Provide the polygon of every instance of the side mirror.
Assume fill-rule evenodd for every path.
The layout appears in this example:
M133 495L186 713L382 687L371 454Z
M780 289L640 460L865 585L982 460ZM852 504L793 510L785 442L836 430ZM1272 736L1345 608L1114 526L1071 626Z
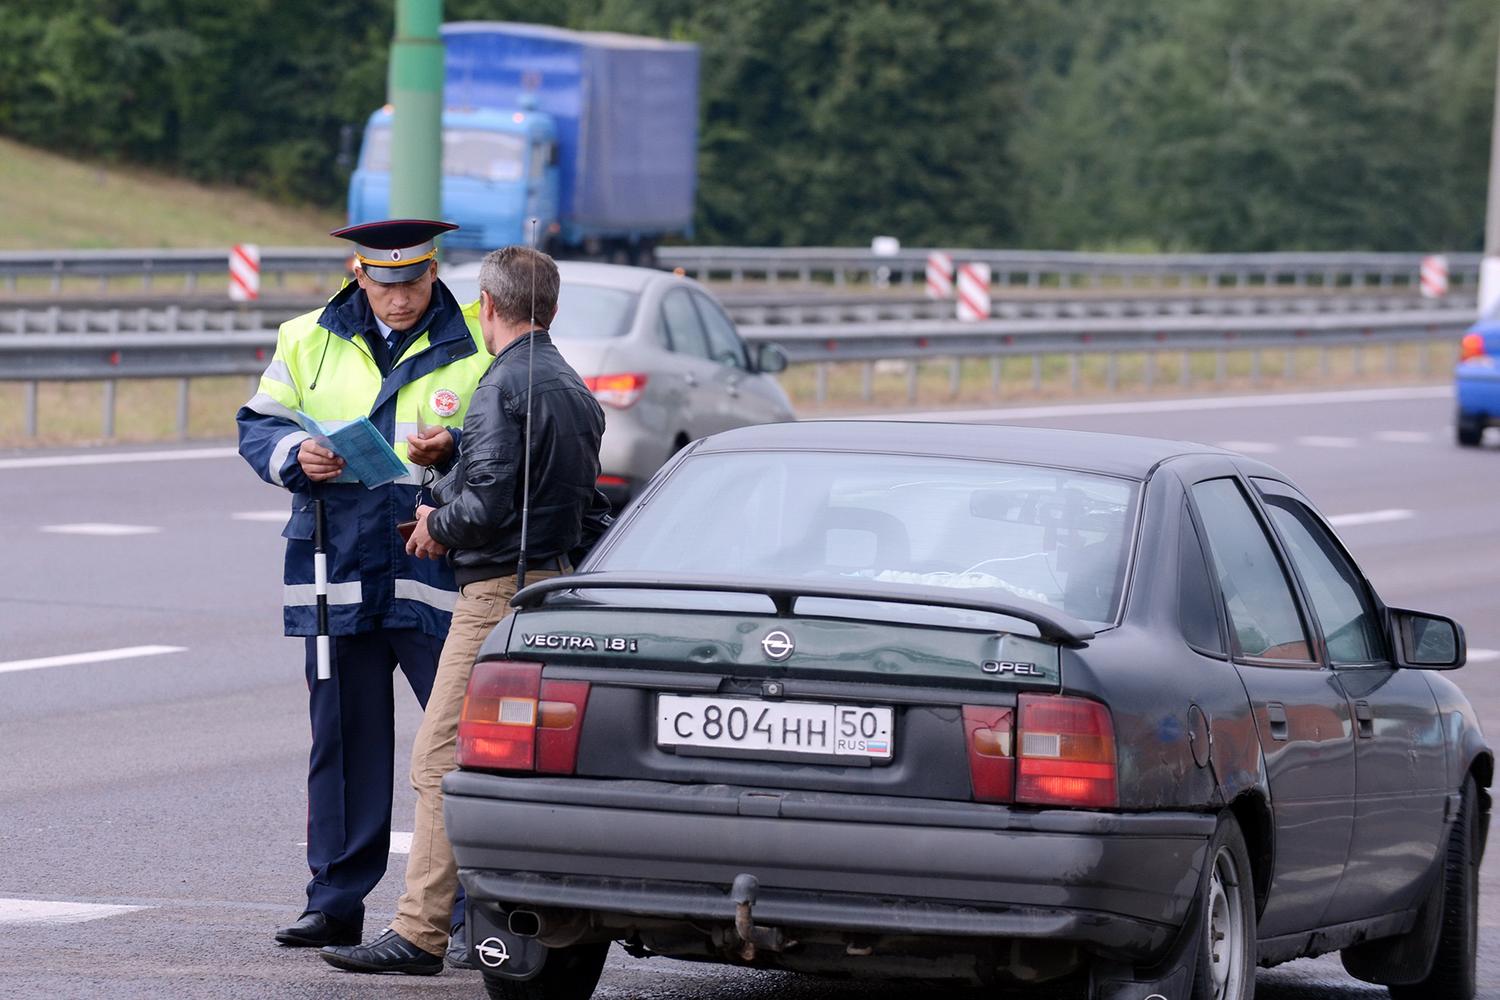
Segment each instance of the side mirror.
M782 372L787 368L789 361L787 354L779 345L772 343L764 343L757 346L755 357L756 369L759 373L772 374Z
M1397 666L1424 669L1455 669L1463 666L1466 660L1466 641L1462 627L1451 619L1441 616L1393 608L1389 612L1390 628Z

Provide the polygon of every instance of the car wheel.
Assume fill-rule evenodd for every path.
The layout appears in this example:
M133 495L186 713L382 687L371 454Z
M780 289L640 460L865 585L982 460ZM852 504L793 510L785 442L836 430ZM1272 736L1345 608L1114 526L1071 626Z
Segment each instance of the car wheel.
M1476 811L1476 784L1471 775L1464 782L1460 809L1449 836L1444 862L1441 925L1436 953L1427 977L1420 982L1407 985L1393 985L1388 988L1394 1000L1472 1000L1476 991L1476 954L1478 899L1478 872L1475 845L1477 820Z
M1221 820L1209 847L1210 870L1203 890L1201 936L1198 964L1192 995L1195 1000L1250 1000L1254 991L1257 956L1256 920L1253 876L1245 843L1237 823L1227 815Z
M1455 430L1457 443L1461 446L1471 447L1479 445L1483 436L1484 422L1474 415L1466 414L1460 410L1456 419Z
M486 993L490 1000L589 1000L598 984L611 942L605 941L550 949L541 971L532 979L521 981L510 979L486 972L482 973Z

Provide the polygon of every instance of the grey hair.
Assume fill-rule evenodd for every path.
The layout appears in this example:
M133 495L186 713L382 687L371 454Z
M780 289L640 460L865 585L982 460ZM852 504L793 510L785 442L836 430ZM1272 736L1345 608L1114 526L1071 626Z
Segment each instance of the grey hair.
M549 328L556 312L560 283L559 272L553 259L546 254L525 246L514 245L495 250L486 255L480 266L478 283L481 291L488 293L499 316L506 322L517 323L534 321L538 328Z

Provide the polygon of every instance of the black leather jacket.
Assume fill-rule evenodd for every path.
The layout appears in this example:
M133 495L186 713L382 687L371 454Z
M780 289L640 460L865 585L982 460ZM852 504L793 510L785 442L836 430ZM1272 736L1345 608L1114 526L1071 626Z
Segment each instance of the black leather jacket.
M595 486L600 471L599 448L605 422L602 408L576 372L566 363L545 331L538 330L514 340L501 351L474 390L464 422L460 452L452 470L431 490L438 507L426 521L432 537L450 549L448 557L459 585L516 573L520 546L529 339L534 340L530 505L527 562L529 568L557 568L557 559L581 556L610 522L608 502Z

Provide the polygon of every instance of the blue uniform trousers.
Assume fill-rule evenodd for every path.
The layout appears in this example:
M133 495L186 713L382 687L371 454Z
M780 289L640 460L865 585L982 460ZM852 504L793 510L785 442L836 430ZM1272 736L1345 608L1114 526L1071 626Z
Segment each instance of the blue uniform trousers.
M364 915L364 899L384 875L389 861L394 751L394 669L399 665L421 706L426 707L444 640L415 629L385 629L331 639L332 678L320 682L316 677L316 639L306 639L306 675L309 687L312 748L309 764L307 858L312 877L307 887L307 911L320 911L339 921L360 922ZM463 921L463 896L461 888L454 909L453 924Z

